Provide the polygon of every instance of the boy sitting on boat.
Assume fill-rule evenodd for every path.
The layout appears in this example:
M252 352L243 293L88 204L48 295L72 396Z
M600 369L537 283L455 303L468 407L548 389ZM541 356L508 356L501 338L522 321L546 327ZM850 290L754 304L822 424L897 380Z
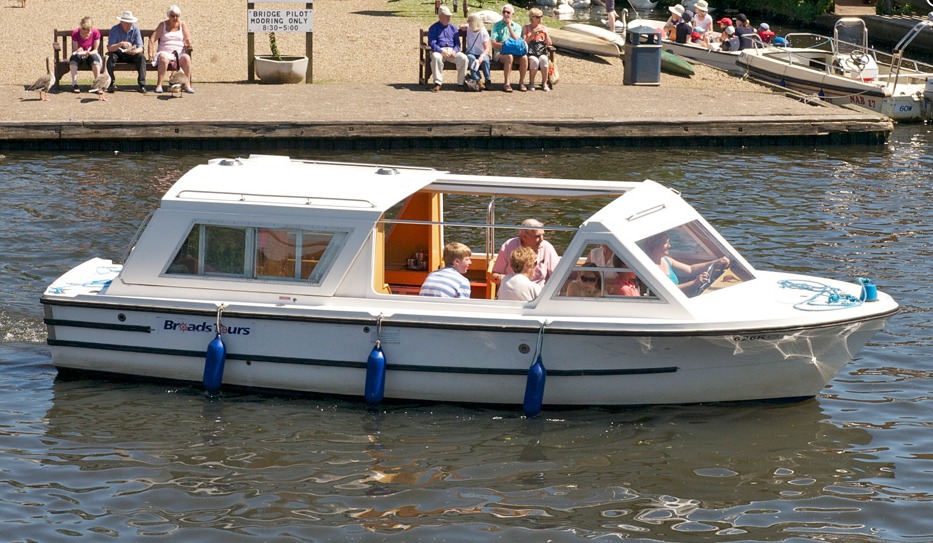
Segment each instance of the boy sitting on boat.
M470 282L464 275L471 264L471 249L462 243L454 242L446 245L443 250L443 258L446 266L429 274L423 283L419 292L420 296L448 298L470 298L471 292Z

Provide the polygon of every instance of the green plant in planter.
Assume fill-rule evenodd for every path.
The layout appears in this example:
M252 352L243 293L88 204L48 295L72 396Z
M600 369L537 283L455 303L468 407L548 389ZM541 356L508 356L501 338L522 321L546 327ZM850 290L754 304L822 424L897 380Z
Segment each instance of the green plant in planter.
M269 36L271 55L275 60L281 60L281 55L277 46L276 37L273 31Z

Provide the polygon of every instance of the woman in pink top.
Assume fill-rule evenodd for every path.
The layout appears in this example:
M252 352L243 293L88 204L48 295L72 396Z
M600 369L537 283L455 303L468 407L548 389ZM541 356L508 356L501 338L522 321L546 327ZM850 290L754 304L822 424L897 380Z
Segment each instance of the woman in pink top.
M183 90L188 93L195 93L190 84L192 80L190 54L192 50L190 35L186 23L180 20L181 10L177 5L171 5L167 11L167 20L160 23L150 38L147 57L157 68L157 80L155 93L163 93L162 85L166 71L170 68L181 69L188 78L188 83ZM177 53L179 67L174 65ZM153 55L153 48L157 47L157 51Z
M72 54L69 60L70 70L72 81L72 91L76 93L80 92L77 82L77 74L79 67L90 68L95 79L100 75L102 60L98 52L101 39L101 34L99 30L93 27L93 21L88 15L81 19L80 26L72 32Z

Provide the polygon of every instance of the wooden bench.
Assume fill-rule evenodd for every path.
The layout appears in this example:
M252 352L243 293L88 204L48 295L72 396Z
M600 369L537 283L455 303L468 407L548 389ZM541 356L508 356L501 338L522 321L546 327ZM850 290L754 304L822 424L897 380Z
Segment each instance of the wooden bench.
M71 50L73 30L56 30L54 32L53 46L54 52L54 68L55 86L58 90L61 77L70 72L69 60L73 52ZM98 52L104 64L101 67L102 72L106 70L106 45L109 34L109 29L100 29L101 37ZM117 62L113 71L127 71L136 72L136 67L133 63ZM145 47L154 30L140 30ZM78 68L81 70L90 68Z
M427 85L432 75L431 66L431 56L432 50L428 43L428 31L422 28L419 33L419 64L418 68L419 76L419 84L423 85ZM462 28L459 31L461 42L461 51L466 50L466 30ZM501 62L490 60L490 67L491 71L499 71L503 70L503 66ZM555 60L555 49L553 46L548 48L548 59L552 64ZM456 66L453 62L444 60L444 70L455 70ZM518 70L518 65L517 60L513 63L513 69Z

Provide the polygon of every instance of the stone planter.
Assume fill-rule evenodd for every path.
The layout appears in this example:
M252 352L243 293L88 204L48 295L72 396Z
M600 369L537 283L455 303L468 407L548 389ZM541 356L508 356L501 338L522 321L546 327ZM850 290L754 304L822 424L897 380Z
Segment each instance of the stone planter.
M282 56L278 61L270 56L257 56L254 58L255 64L255 72L261 83L272 84L301 83L305 78L309 59L303 56L299 57Z

